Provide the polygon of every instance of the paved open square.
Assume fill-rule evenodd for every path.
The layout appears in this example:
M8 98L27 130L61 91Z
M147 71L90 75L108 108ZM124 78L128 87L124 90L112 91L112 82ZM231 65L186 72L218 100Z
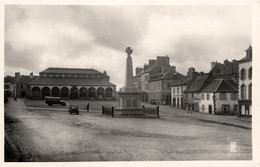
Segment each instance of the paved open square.
M23 99L19 99L16 101L9 99L9 103L5 104L5 135L8 141L4 142L8 151L8 143L11 142L16 148L17 154L20 155L18 161L41 161L39 162L54 161L151 161L200 160L252 160L252 141L251 118L238 118L235 116L222 116L205 114L196 112L188 113L184 110L174 108L162 105L160 107L160 118L114 118L101 115L101 105L114 106L118 105L116 101L97 101L69 100L68 103L79 105L80 115L69 115L67 106L54 105L50 107L42 101L30 101ZM6 151L6 161L12 161L14 157L13 153ZM89 101L90 105L90 112L87 112L84 108Z

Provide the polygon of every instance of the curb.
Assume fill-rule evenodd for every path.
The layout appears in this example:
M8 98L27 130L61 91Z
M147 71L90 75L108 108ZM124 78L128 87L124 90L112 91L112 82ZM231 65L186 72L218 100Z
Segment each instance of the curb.
M18 150L17 148L13 143L10 138L8 134L5 134L5 141L6 141L8 146L9 146L10 149L11 147L11 152L13 153L14 157L14 162L19 162L21 159L21 154Z

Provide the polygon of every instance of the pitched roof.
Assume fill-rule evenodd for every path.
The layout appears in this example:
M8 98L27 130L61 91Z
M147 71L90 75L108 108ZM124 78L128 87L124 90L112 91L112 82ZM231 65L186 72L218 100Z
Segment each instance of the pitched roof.
M115 86L115 84L111 83L105 79L90 79L72 78L41 78L41 77L29 83L31 85L58 85L62 86L69 85L89 86Z
M38 76L33 76L31 79L30 75L23 75L21 76L20 76L16 79L15 83L22 84L27 84L37 79L38 78L40 77Z
M188 86L186 90L184 91L187 92L197 92L201 90L201 89L205 84L205 83L208 79L211 74L205 74L207 75L202 75L198 76L191 81Z
M177 80L171 85L172 87L175 86L187 85L188 81L188 77L187 76L183 76L183 78L179 80Z
M201 92L202 93L237 93L238 91L236 86L238 85L236 84L231 80L217 79L215 79L211 81Z
M39 73L70 73L85 74L102 74L102 73L96 70L92 69L75 68L55 68L52 67L48 68L45 70Z

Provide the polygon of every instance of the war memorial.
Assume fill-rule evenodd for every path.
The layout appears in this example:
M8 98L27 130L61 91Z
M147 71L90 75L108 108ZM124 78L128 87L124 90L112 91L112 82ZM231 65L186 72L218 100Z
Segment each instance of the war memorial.
M140 89L134 86L133 81L133 72L132 59L131 54L133 53L133 49L131 47L127 47L126 49L127 57L126 62L125 81L125 85L121 88L120 89L118 93L118 107L114 108L114 107L110 108L102 107L102 114L105 115L110 115L113 117L148 117L153 116L159 117L159 106L151 108L152 107L147 107L141 106L141 98L142 94Z

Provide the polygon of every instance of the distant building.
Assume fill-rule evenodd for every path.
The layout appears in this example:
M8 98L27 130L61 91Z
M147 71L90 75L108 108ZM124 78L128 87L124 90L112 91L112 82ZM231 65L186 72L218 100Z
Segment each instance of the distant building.
M167 56L158 56L156 60L151 59L149 60L149 64L146 64L142 67L137 67L136 70L136 76L134 76L134 84L138 87L140 88L143 93L143 97L145 102L156 101L157 103L164 104L170 104L171 102L171 84L177 80L183 77L183 75L177 72L175 66L171 66L170 63L170 58Z
M29 83L37 79L39 76L32 75L34 74L31 71L30 75L20 75L19 71L18 73L17 71L15 74L15 85L14 83L13 88L14 96L18 98L25 98L29 97Z
M187 82L187 87L185 91L184 92L185 95L183 99L184 103L186 109L192 111L199 111L199 104L201 100L201 92L206 85L213 79L212 77L212 73L204 74L206 73L200 73L200 75L195 77L191 77L194 79L189 80L188 84Z
M212 114L237 114L238 110L238 95L237 84L234 83L233 80L218 79L214 79L209 82L207 86L201 90L201 97L200 104L199 102L200 107L199 111L202 112Z
M246 56L240 61L239 66L239 98L238 102L239 108L239 115L242 116L251 116L252 114L252 48L250 45L249 47L246 51Z
M30 82L30 97L33 99L42 99L46 96L51 96L60 97L63 99L77 99L110 100L115 100L116 96L116 85L110 82L109 83L110 78L105 71L102 73L96 70L92 69L65 68L49 68L39 73L40 77L34 81Z
M183 99L184 95L184 91L185 91L187 87L188 79L189 78L185 77L182 79L178 80L171 85L171 107L185 108L184 102Z

